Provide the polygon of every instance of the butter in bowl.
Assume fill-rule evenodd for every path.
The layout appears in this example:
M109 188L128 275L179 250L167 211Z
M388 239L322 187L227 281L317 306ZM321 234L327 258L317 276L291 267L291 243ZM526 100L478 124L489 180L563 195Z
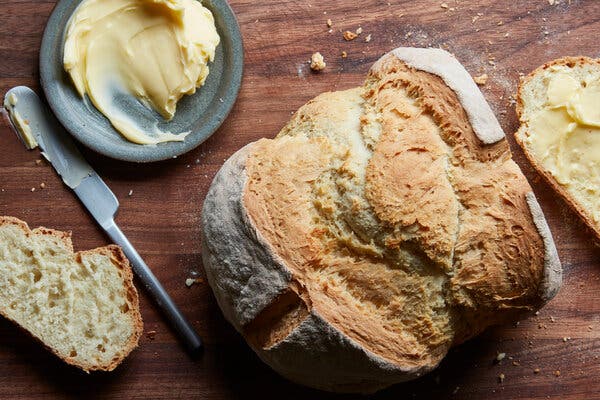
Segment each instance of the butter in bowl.
M172 158L195 148L217 130L233 106L241 83L243 57L242 40L235 16L225 1L207 1L203 3L194 0L152 1L112 0L108 1L86 0L82 2L62 0L57 5L47 24L40 53L40 68L41 82L49 104L59 120L73 136L89 148L107 156L127 161L148 162Z

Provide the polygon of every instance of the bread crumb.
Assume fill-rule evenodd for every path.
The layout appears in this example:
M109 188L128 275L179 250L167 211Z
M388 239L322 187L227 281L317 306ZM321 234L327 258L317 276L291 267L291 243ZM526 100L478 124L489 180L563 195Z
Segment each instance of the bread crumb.
M33 192L35 191L35 187L32 187L30 191Z
M320 52L314 52L311 57L310 68L314 71L320 71L326 68L326 64L322 55Z
M45 189L46 187L46 185L43 181L41 184L40 182L40 187L41 189Z
M346 41L350 41L356 39L357 35L358 36L356 33L349 31L345 31L343 34L343 36Z
M146 335L149 340L154 340L157 332L154 330L150 330L152 331L148 331Z
M327 19L326 23L327 27L331 28L332 26L332 21L331 19Z
M341 57L344 58L348 57L347 56L347 52L346 51L342 51L341 53Z
M495 359L495 361L499 363L500 362L506 357L506 353L502 352L503 353L498 353Z
M533 370L534 374L539 374L540 372L540 368L536 368Z
M518 361L513 361L512 364L514 366L520 366L520 362Z
M128 196L132 196L133 192L132 188L128 193Z
M368 42L366 43L370 42L372 37L371 34L368 34L365 38L365 42Z
M549 5L551 5L551 6L555 4L555 0L548 0Z
M190 287L196 283L202 283L203 281L203 279L201 278L187 278L185 282L185 283L188 288Z
M561 376L561 372L560 370L556 370L554 373L554 374L556 377L560 377Z
M480 85L484 85L486 84L488 79L488 75L485 73L478 76L474 77L474 80L476 84Z
M358 27L356 30L356 35L358 35L362 34L363 30L362 27Z
M504 373L500 373L498 377L499 383L503 383L505 379L505 375Z
M449 7L447 3L442 3L441 2L440 7L444 9L448 9Z
M503 25L503 21L499 21L497 24L497 26L502 26Z
M41 159L37 159L36 161L35 159L35 164L37 165L41 165L42 161Z

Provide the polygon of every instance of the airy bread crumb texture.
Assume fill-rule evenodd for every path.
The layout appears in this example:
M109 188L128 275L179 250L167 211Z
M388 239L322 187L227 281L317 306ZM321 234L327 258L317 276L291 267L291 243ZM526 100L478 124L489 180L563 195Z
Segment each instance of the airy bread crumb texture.
M142 329L137 292L133 285L129 264L119 247L113 245L93 250L74 253L69 233L42 228L30 230L26 223L11 217L0 217L0 313L27 331L63 360L86 371L97 370L113 370L137 345Z

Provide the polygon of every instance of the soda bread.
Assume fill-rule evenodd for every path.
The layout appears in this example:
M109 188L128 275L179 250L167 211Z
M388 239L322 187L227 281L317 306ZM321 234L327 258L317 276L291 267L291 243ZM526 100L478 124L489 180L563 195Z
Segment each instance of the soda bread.
M0 314L16 323L63 360L86 371L97 370L111 371L137 346L142 330L142 325L137 292L132 282L132 275L128 261L118 246L113 245L86 251L74 253L69 233L43 228L30 229L26 223L14 217L0 217Z
M289 379L315 388L343 392L372 392L395 383L417 378L436 367L451 347L473 337L490 325L510 321L542 307L560 288L562 271L550 232L530 186L513 160L501 127L471 77L453 56L439 49L398 48L374 63L363 86L349 90L322 94L301 107L275 139L254 141L233 155L216 175L205 200L202 216L203 258L208 279L223 313L264 362Z
M550 62L536 69L521 82L518 93L517 111L521 125L515 136L517 141L534 167L579 215L595 234L596 238L600 240L600 60L583 57L564 57Z

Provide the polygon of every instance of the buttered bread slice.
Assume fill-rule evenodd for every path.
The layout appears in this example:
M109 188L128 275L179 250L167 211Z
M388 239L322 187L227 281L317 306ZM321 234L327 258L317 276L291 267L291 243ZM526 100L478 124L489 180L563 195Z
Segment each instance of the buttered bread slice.
M583 57L565 57L551 62L536 69L524 79L519 88L517 110L521 125L516 135L516 139L535 168L581 217L600 240L600 60Z
M15 322L66 362L87 371L96 370L113 370L137 345L142 329L137 292L132 282L132 275L128 261L118 246L113 245L86 251L74 253L69 233L43 228L30 229L26 223L16 218L0 216L0 314Z

